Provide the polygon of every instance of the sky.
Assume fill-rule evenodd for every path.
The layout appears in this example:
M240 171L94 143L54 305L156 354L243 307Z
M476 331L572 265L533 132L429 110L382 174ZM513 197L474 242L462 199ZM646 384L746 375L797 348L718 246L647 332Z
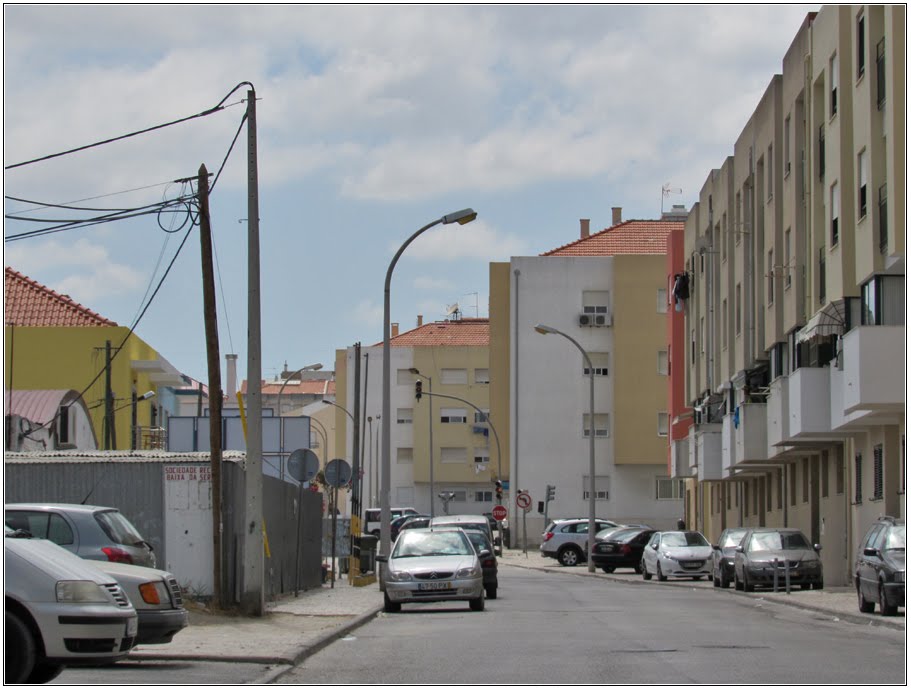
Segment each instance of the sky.
M125 327L136 323L136 333L182 373L207 382L199 230L186 212L143 216L34 236L20 236L68 222L192 195L201 164L216 178L209 202L216 261L216 290L220 354L237 353L239 380L246 377L248 302L248 158L245 113L248 81L255 89L260 234L261 368L266 380L317 362L332 370L337 349L382 341L384 279L395 252L418 229L449 213L471 206L479 215L471 224L436 226L412 242L394 269L390 319L409 331L420 313L426 322L443 319L455 303L465 317L488 316L489 263L542 253L578 239L580 218L589 218L593 233L611 225L611 207L621 207L623 219L657 219L675 203L691 208L711 170L720 167L780 65L811 5L472 5L352 6L8 5L4 5L4 263ZM197 115L224 101L224 108L210 115L35 163L24 163Z

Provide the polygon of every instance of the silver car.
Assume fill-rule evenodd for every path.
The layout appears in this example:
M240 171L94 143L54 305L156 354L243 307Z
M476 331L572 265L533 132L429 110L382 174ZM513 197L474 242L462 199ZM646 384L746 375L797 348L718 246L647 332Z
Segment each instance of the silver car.
M692 531L666 531L655 533L644 550L641 565L643 579L650 580L653 574L661 581L665 581L669 577L690 577L695 580L705 577L710 580L712 573L712 547L700 532Z
M588 518L574 518L553 520L547 527L542 535L542 542L539 548L540 552L543 557L555 558L562 565L568 567L575 566L587 560L588 531L589 523ZM597 534L609 528L618 527L618 523L609 520L597 519L595 529Z
M469 539L461 529L428 528L405 530L400 533L390 556L378 555L376 561L387 563L385 578L384 611L389 612L399 612L403 603L408 603L468 600L471 610L483 612L485 605L482 568L476 552Z
M155 568L156 560L152 547L125 516L116 508L76 504L54 503L11 503L5 505L5 522L11 529L28 531L34 538L47 539L84 559L117 562Z

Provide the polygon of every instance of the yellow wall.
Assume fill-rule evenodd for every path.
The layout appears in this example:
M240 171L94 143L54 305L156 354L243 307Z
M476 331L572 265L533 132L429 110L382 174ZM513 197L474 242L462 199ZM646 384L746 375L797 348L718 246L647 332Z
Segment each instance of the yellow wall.
M491 263L489 284L490 344L489 350L490 374L489 394L491 415L500 436L501 450L503 454L502 471L505 479L509 477L510 435L510 365L511 343L510 318L510 263Z
M71 389L81 392L89 410L99 447L103 448L104 438L103 429L105 381L105 341L111 341L112 354L130 331L125 327L5 327L4 352L4 387L18 390ZM129 450L131 443L131 399L134 388L139 395L158 388L145 372L133 372L131 362L138 360L154 360L159 358L157 352L135 335L131 335L120 352L113 360L111 370L111 385L115 400L114 408L127 406L115 412L116 450ZM151 421L151 405L139 404L137 422L139 426L149 426ZM100 371L95 383L85 389Z
M667 376L658 374L658 350L667 349L666 314L657 312L657 290L666 286L666 255L622 255L614 257L615 285L623 286L622 290L614 290L614 351L611 372L614 377L614 416L613 427L615 464L666 464L667 436L658 436L658 411L668 411L667 392Z

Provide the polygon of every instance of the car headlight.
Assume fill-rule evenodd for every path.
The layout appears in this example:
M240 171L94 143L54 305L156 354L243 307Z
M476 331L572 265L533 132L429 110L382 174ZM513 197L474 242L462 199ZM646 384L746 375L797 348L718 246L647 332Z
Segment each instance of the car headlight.
M170 606L170 596L167 588L163 582L159 581L155 582L148 582L144 583L139 586L139 591L143 601L147 604L154 606Z
M463 578L471 578L481 576L481 569L475 566L471 566L471 567L459 569L456 573L456 578L460 579Z
M93 581L58 581L56 584L56 597L58 602L69 603L106 603L110 601L104 589Z
M661 552L660 554L659 552L659 557L664 558L668 560L671 560L676 561L677 559L666 552Z
M388 580L391 582L403 582L412 581L413 577L410 572L404 571L396 571L390 570L388 574Z

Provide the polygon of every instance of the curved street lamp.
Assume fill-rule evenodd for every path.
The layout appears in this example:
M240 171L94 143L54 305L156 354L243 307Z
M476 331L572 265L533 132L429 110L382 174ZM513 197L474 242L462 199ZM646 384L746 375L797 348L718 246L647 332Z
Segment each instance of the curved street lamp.
M404 242L393 257L387 269L384 287L383 365L382 384L383 401L382 410L382 447L380 501L381 509L381 528L380 553L386 555L390 554L390 531L391 431L390 333L390 290L393 271L398 260L406 248L421 234L435 225L456 223L463 225L476 219L477 214L471 207L443 216L422 227ZM381 576L381 585L384 590L385 585Z
M587 353L577 341L565 333L555 328L540 323L534 326L535 331L542 334L559 334L571 342L579 349L583 356L589 371L590 385L590 423L589 434L590 448L589 471L589 512L588 535L588 550L587 559L589 572L595 572L594 563L592 559L596 521L595 512L595 418L594 395L594 369L591 361Z
M283 391L288 382L295 376L300 374L304 371L312 370L314 371L322 369L323 365L322 363L316 363L301 368L290 374L284 381L279 389L278 398L278 417L282 416L281 400Z

